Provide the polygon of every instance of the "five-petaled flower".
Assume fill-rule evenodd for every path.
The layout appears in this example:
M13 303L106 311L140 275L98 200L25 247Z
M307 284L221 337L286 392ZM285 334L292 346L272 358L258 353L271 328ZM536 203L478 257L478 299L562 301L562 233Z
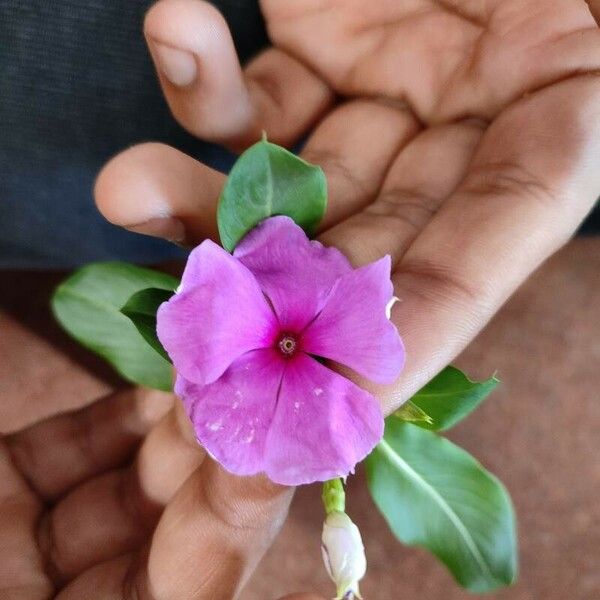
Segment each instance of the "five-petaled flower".
M175 390L184 403L201 445L230 472L244 476L263 472L276 483L298 485L348 475L382 437L383 417L378 401L370 394L324 364L323 358L347 366L360 375L381 384L393 383L403 366L404 352L399 334L385 314L393 293L389 256L354 270L340 251L310 240L289 217L270 217L245 236L232 255L213 242L205 241L190 253L178 293L160 307L157 316L158 337L174 363L177 374Z

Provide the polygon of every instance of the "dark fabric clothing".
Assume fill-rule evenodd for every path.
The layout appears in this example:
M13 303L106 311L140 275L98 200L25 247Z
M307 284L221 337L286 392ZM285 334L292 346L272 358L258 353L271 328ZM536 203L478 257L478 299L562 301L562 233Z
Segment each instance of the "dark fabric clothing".
M94 178L107 158L133 144L150 140L168 143L222 170L227 170L232 159L226 151L198 141L186 133L171 117L159 87L142 35L143 16L152 2L147 0L0 0L0 267L68 267L94 260L117 259L151 262L171 257L182 252L173 245L123 231L105 222L95 208L91 193ZM266 45L267 37L256 1L220 0L217 4L230 23L240 57L245 60Z
M181 251L169 244L123 231L105 222L96 211L91 193L94 178L105 161L119 151L135 143L151 140L168 143L224 171L229 167L233 158L223 150L191 138L171 117L161 93L142 35L143 14L153 2L146 0L0 0L0 267L68 267L94 260L117 259L152 262L178 255ZM219 0L215 2L230 24L240 57L245 60L268 43L256 0ZM589 231L600 229L598 210L586 226Z
M583 235L595 235L600 233L600 200L599 200L590 214L579 230L579 233Z

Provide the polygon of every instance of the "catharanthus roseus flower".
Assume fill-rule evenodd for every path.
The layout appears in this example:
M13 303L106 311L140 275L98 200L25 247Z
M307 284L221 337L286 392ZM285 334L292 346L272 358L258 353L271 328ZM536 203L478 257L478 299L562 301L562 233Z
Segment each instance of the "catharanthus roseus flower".
M309 240L301 228L287 217L270 217L246 235L231 255L211 241L205 241L190 253L178 293L160 307L157 316L157 333L177 369L176 394L183 400L201 445L229 471L243 476L263 472L276 483L296 485L347 475L370 451L383 435L383 417L377 400L348 379L328 368L320 358L343 364L378 384L393 382L402 368L404 353L399 334L386 315L386 307L392 298L389 257L354 270L340 251Z

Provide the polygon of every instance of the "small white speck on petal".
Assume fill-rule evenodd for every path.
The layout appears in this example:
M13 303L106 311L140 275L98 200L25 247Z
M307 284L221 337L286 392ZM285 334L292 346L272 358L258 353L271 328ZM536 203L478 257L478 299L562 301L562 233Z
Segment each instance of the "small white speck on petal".
M206 424L211 431L217 431L221 429L222 427L222 422L220 421L216 421L216 422Z
M391 319L391 313L392 309L395 304L395 303L399 301L399 297L393 296L390 300L386 306L386 317L389 319L387 320Z
M314 388L313 393L314 391L314 395L318 397L319 396L323 393L323 389L318 387L316 388Z

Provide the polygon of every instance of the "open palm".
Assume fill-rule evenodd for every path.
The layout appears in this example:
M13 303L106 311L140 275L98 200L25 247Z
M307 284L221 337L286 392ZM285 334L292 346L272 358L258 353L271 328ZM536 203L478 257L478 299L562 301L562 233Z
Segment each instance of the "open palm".
M311 131L301 154L324 168L329 181L329 204L320 239L343 250L356 265L390 254L393 258L395 291L400 300L392 315L407 346L407 366L397 386L377 391L387 411L398 405L464 348L519 284L572 234L600 193L600 30L584 0L372 0L263 0L261 5L273 45L241 70L224 20L212 6L198 0L162 0L149 11L144 29L168 103L181 124L198 136L239 148L257 140L264 129L272 141L291 145ZM128 150L111 161L100 175L96 190L98 205L109 220L132 229L194 244L204 237L215 236L215 205L225 176L164 145L146 144Z
M264 129L272 141L290 145L308 135L302 154L326 170L330 200L320 239L341 249L357 265L391 254L397 304L391 317L405 339L407 368L396 385L374 390L388 413L459 353L506 299L533 270L571 236L600 193L600 31L591 13L600 8L579 0L265 0L261 4L273 46L241 70L225 22L215 9L199 0L161 0L149 13L144 28L166 97L175 116L191 133L239 149L257 140ZM65 416L8 439L0 465L12 511L2 511L9 528L8 548L20 548L19 560L0 563L14 575L14 593L0 591L0 598L49 598L52 580L62 591L60 598L224 599L233 597L274 535L286 511L290 494L259 479L238 480L223 473L190 439L177 408L169 408L157 425L140 424L138 399L112 398L95 405L106 420ZM96 185L97 204L109 220L133 230L191 244L216 235L216 201L225 176L166 146L146 143L123 152L105 167ZM33 529L45 505L50 507L38 536ZM224 569L214 567L218 552L224 557Z

